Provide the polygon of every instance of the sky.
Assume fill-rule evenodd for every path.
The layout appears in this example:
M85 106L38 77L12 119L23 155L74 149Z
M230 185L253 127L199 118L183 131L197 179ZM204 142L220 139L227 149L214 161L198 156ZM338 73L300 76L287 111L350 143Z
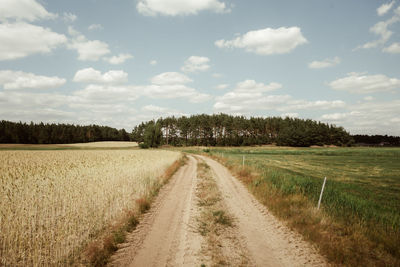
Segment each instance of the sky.
M311 119L341 126L353 134L377 134L400 135L400 0L350 0L346 1L292 0L269 1L264 0L85 0L0 0L0 119L15 121L105 125L130 130L141 122L168 116L223 113L235 115L271 117L276 116Z

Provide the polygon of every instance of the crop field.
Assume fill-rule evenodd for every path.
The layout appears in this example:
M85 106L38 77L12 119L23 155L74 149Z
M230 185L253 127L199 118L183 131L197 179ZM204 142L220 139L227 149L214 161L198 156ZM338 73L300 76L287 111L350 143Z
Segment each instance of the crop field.
M136 204L135 200L148 194L153 185L159 182L159 178L170 165L180 157L180 153L169 151L119 150L79 150L45 151L0 151L0 266L36 266L61 265L106 226L119 218L125 211L134 209Z
M298 229L309 239L319 242L327 242L328 258L338 263L352 264L350 257L354 260L359 260L363 257L381 258L375 263L392 264L398 262L400 257L400 148L298 148L276 147L247 147L245 148L194 148L192 152L201 151L223 159L227 165L236 168L239 177L244 171L244 179L251 191L279 217L289 221L293 227ZM334 235L350 237L353 243L348 243L349 247L333 242L332 236L329 240L321 241L323 234L318 236L315 226L324 224L324 219L317 216L313 220L317 204L323 180L326 175L327 181L321 204L321 210L331 218L336 226L331 229ZM354 245L368 247L362 240L366 240L370 249L376 248L383 249L372 257L368 251L364 251L357 255L356 248L350 247ZM257 173L250 178L246 179L246 171ZM337 246L344 251L338 252L328 246ZM362 237L357 241L357 233L361 233ZM309 205L308 211L300 211ZM328 231L324 225L321 232Z

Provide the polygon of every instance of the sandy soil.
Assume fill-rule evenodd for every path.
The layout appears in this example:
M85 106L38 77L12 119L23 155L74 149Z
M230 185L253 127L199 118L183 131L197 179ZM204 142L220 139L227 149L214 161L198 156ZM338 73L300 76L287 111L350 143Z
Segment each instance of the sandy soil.
M136 230L129 235L126 243L121 245L119 250L112 258L110 266L199 266L204 262L208 267L211 263L204 254L205 239L197 232L197 220L199 213L196 194L197 176L197 157L189 156L189 161L172 177L170 182L161 190L152 208L144 217ZM327 266L325 259L317 253L311 245L302 240L301 236L293 232L268 212L265 207L258 202L237 179L232 176L227 169L217 162L205 157L201 157L210 167L220 191L226 208L233 217L235 227L227 229L227 234L222 234L221 238L230 238L226 240L221 240L221 244L226 244L226 249L223 249L224 253L246 253L247 262L242 265L253 266ZM236 248L241 251L231 251ZM227 254L225 258L231 258Z

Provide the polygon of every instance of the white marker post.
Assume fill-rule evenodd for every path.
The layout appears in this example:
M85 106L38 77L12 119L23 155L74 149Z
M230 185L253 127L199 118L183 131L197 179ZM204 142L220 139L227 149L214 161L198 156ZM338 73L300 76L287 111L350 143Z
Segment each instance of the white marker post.
M245 158L244 154L243 156L242 163L242 168L244 168Z
M325 176L321 191L318 203L318 205L317 209L319 210L321 202L324 189L326 181L327 178Z

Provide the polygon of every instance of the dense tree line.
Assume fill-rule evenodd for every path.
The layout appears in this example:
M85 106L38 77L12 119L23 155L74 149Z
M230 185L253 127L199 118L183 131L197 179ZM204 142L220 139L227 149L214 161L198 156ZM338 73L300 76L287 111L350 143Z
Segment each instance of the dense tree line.
M35 144L53 144L76 143L100 141L129 141L130 139L129 134L123 129L119 130L110 127L94 125L84 126L65 124L48 124L40 123L35 125L32 121L30 124L19 122L18 123L2 120L0 123L0 143L12 143Z
M353 135L354 140L357 145L363 145L382 146L400 146L400 137L396 136L380 135Z
M241 116L233 116L225 114L219 114L209 115L203 114L186 117L172 117L162 118L156 121L144 122L134 128L132 132L132 140L146 143L148 128L158 126L162 136L160 144L179 146L238 146L270 144L274 143L278 145L291 146L334 145L342 146L352 144L353 140L350 134L341 127L336 126L314 121L294 118L268 117L270 118L254 117L248 118Z

